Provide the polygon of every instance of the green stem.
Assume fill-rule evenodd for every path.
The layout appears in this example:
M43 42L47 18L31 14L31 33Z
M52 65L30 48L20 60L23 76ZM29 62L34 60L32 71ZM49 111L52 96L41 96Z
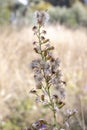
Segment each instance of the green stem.
M43 71L44 77L46 85L46 87L44 87L45 91L47 91L49 99L50 104L50 108L53 113L53 119L54 117L53 126L56 126L57 127L56 112L54 106L55 108L54 103L54 102L52 98L51 97L50 90L50 86L45 76L44 71L43 69ZM41 52L41 54L40 52L42 60L46 61L46 58L42 52L42 48L41 44L42 46L41 42L42 44L41 39L41 32L40 34L41 26L39 24L38 27L39 25L38 30L38 37L37 35L39 44Z
M53 119L54 117L53 126L57 126L56 113L54 106L54 103L51 97L50 90L48 86L48 94L51 105L52 109L51 109L53 113Z
M42 48L41 44L42 46L41 42L42 44L41 39L41 32L40 34L41 25L37 25L39 26L38 29L38 34L39 32L38 36L39 44L41 52L42 53L40 53L43 61L44 57L42 52Z

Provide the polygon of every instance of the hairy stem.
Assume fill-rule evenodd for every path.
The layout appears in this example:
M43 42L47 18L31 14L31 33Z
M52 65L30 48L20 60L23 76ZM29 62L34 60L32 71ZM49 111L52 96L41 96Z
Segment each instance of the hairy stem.
M56 113L53 99L51 98L50 87L50 86L45 76L44 70L43 69L44 80L45 78L46 87L44 87L44 88L48 95L50 104L50 107L49 107L53 113L53 119L54 117L53 122L53 126L54 126L58 127L57 126ZM46 62L46 57L42 52L42 46L41 42L42 44L41 37L41 26L39 24L38 29L38 36L37 36L40 48L41 53L40 53L42 60Z

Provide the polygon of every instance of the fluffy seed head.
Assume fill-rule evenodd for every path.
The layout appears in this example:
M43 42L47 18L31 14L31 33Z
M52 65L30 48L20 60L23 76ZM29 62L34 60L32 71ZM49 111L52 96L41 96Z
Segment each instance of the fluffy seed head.
M36 24L38 24L42 26L47 22L48 22L49 18L49 16L47 12L45 11L36 11L34 15L35 16Z

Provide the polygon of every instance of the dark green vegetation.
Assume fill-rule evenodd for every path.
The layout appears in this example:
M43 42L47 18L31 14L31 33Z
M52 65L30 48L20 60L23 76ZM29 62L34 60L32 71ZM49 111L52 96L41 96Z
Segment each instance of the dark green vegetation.
M87 27L87 10L81 3L78 3L74 4L71 8L61 7L63 8L59 7L53 8L55 7L53 7L49 9L49 13L51 17L50 21L52 22L52 23L57 21L58 22L61 24L63 24L69 27L72 27L83 26ZM59 13L56 13L57 12Z
M27 15L26 17L29 21L30 24L32 21L32 16L34 11L39 9L40 10L44 10L48 9L48 11L51 17L50 19L50 23L59 23L65 25L69 27L74 27L83 26L87 27L87 6L86 4L82 4L84 3L83 0L67 0L63 1L57 0L59 1L55 0L34 0L32 1L30 0L29 7L27 11ZM4 0L2 1L0 0L0 22L1 26L3 24L9 24L10 15L11 11L9 7L13 5L12 1L10 0ZM56 8L55 6L56 4Z
M64 6L71 7L74 3L78 1L84 3L85 5L85 1L83 0L45 0L46 2L50 2L52 5L57 6Z

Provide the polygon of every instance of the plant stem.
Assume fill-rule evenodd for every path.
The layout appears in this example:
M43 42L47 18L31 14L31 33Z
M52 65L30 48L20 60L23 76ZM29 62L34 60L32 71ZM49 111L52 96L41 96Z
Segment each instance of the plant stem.
M53 113L53 119L54 117L53 126L57 126L56 113L54 106L54 103L51 97L50 90L48 86L48 94L50 102L52 109L51 109Z
M41 25L37 25L39 26L38 29L38 36L39 44L41 52L41 53L40 53L43 61L44 57L42 53L41 41L41 32L40 34Z
M53 113L53 118L54 118L53 122L53 126L57 126L55 127L59 126L57 124L56 116L56 112L53 99L51 98L50 87L50 86L45 76L44 70L43 69L44 80L45 78L46 87L44 87L44 88L48 95L50 104L50 108ZM41 54L40 52L42 60L44 60L46 63L46 58L43 54L42 52L42 48L41 44L42 46L41 41L41 32L40 34L41 26L39 24L38 27L39 25L38 30L38 37L37 35L39 44L41 52Z
M85 130L85 122L84 117L83 106L82 97L80 98L81 106L81 110L82 118L82 122L83 130Z

